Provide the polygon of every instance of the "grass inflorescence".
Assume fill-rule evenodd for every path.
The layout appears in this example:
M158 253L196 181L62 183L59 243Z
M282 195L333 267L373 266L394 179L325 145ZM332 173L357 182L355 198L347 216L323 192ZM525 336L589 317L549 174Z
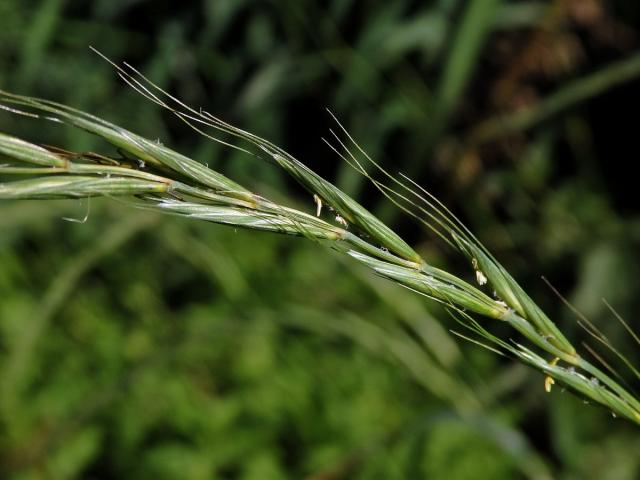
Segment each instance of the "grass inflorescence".
M113 197L137 207L237 227L300 236L328 245L393 282L444 304L463 325L495 347L544 373L546 390L557 382L606 407L619 416L640 424L640 400L610 376L582 357L572 343L526 293L508 272L457 218L439 201L406 177L390 175L363 151L344 129L351 149L334 134L337 145L331 147L405 212L421 221L468 259L479 283L477 287L454 275L430 265L401 237L357 201L279 147L264 139L229 124L206 112L194 109L162 90L126 64L116 67L121 78L145 97L167 110L208 138L274 163L309 190L316 204L316 212L308 213L270 200L233 181L224 175L169 148L95 116L54 102L0 91L0 108L10 113L71 125L98 136L116 148L119 155L71 152L57 148L41 146L0 132L0 175L11 180L0 183L0 200ZM482 317L506 323L520 334L517 342L496 337ZM375 179L369 169L381 172L386 182ZM323 208L332 212L329 220L322 216Z

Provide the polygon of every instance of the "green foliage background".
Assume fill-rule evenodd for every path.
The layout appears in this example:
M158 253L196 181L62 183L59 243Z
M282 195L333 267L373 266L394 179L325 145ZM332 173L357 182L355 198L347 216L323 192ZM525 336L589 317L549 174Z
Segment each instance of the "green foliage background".
M631 479L640 476L640 437L636 428L556 388L546 395L541 375L454 337L449 330L461 328L438 306L374 277L330 251L308 242L153 215L110 201L21 202L0 204L0 477L11 479L123 478L150 479L447 479L502 478ZM584 336L572 315L538 277L544 275L638 364L638 349L600 300L604 297L637 328L640 220L630 167L635 154L635 126L620 112L640 106L637 81L620 86L614 70L603 87L511 133L502 124L488 141L474 141L488 119L521 111L543 112L548 100L572 98L582 79L638 52L639 9L634 2L475 0L471 1L219 0L184 2L125 0L6 0L0 3L0 88L55 100L99 115L183 152L266 194L314 210L313 200L268 166L200 138L124 86L108 65L87 49L91 44L115 60L127 60L180 98L274 141L363 201L418 246L431 262L465 273L465 266L430 236L393 210L319 140L334 126L324 108L329 107L372 156L394 171L405 171L453 207L546 311L572 336ZM0 130L71 150L99 150L105 147L86 134L0 112ZM83 217L89 210L89 219L81 224L62 220Z

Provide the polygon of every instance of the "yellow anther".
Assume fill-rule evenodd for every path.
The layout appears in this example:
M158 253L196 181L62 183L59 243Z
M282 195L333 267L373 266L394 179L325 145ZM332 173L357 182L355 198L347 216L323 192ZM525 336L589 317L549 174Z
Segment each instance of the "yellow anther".
M551 390L551 388L554 383L555 385L555 380L551 377L550 376L546 376L544 386L545 384L545 390L548 394Z
M552 385L555 384L555 380L550 376L548 374L545 378L544 384L545 390L548 394L551 390ZM555 366L558 362L560 359L557 357L550 362L548 363L552 366Z

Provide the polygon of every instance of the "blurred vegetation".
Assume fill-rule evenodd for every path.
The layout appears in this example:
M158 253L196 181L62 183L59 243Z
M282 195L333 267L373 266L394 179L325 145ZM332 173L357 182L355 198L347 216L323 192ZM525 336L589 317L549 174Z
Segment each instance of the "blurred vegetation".
M152 479L444 479L501 478L632 479L640 476L638 429L556 388L546 395L540 374L453 337L454 321L439 307L392 285L307 242L152 215L110 201L27 203L0 204L0 477L12 479L121 478ZM115 59L127 61L185 101L215 113L277 143L369 205L420 248L431 262L466 272L446 248L387 205L357 174L340 162L320 140L334 126L324 108L329 107L372 156L394 171L405 171L456 211L565 331L592 344L571 313L539 278L544 275L638 364L640 353L600 299L606 298L638 331L640 218L632 171L637 144L633 114L640 107L639 6L633 1L564 0L512 1L204 0L190 3L130 0L6 0L0 3L0 88L55 100L98 114L215 167L262 192L314 208L312 200L268 166L204 140L122 85L109 66L88 50L90 44ZM0 112L0 130L75 151L98 148L92 136Z

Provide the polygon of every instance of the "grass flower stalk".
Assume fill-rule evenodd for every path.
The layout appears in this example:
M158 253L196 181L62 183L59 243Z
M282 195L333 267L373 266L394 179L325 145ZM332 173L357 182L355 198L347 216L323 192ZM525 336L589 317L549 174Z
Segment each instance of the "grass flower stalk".
M137 207L210 222L250 229L305 237L340 251L384 278L446 305L465 327L495 346L489 348L508 354L537 369L546 376L545 387L557 382L612 411L616 415L640 425L640 401L618 382L581 356L559 328L534 302L507 271L444 205L407 178L392 177L376 163L347 135L354 148L350 149L335 135L339 145L335 150L367 177L392 201L410 215L419 219L467 258L476 275L479 288L450 273L429 265L410 245L362 205L283 150L270 142L227 123L206 112L197 111L161 90L130 66L116 66L120 76L143 96L171 112L206 137L272 162L301 183L313 196L317 205L316 215L274 202L248 189L223 175L167 147L97 117L57 103L0 91L0 108L9 113L71 125L97 136L118 149L119 155L73 152L51 147L43 147L0 131L0 200L113 197ZM490 323L482 319L508 323L519 334L517 342L498 338L489 331ZM367 171L372 168L382 172L388 183L375 180ZM335 219L324 219L321 215L323 205L334 211ZM236 141L223 140L218 135L225 135Z

